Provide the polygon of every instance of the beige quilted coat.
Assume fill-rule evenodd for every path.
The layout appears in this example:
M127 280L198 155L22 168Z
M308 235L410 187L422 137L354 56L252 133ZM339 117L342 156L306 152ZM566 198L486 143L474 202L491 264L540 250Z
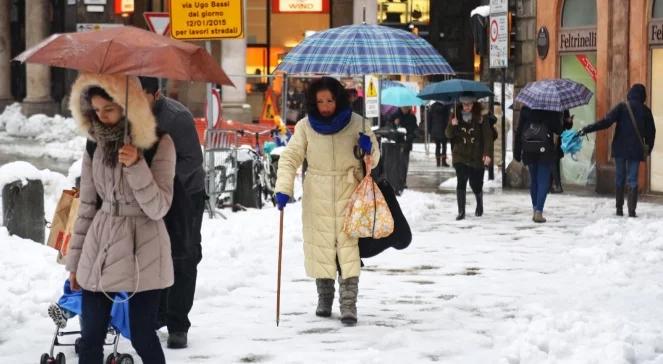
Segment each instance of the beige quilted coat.
M335 279L337 269L336 258L338 258L343 279L360 275L360 261L358 245L358 239L348 237L342 230L345 211L351 194L362 177L360 161L354 157L353 148L357 145L358 133L362 131L362 117L352 113L352 119L346 127L335 134L325 135L315 132L306 117L297 123L295 132L279 159L277 180L275 190L293 197L293 185L297 170L306 158L308 165L303 187L302 210L303 234L305 259L305 268L307 275L313 278L326 278ZM372 159L372 167L376 166L380 158L379 149L374 135L368 126L366 133L370 136L373 144Z
M133 166L125 167L119 163L114 169L103 164L103 145L99 143L92 159L84 152L81 180L80 207L67 258L67 270L76 272L78 282L85 290L111 292L126 291L130 292L160 289L171 286L173 282L173 268L169 237L162 219L169 209L172 199L176 155L172 139L166 134L160 140L150 167L142 157ZM81 96L90 86L97 85L106 90L113 99L124 107L126 78L106 75L90 75L82 74L73 85L69 107L84 133L90 133L91 122L84 114L90 107ZM130 77L129 90L129 118L132 128L132 143L142 149L148 149L157 140L156 123L146 98L137 79ZM113 216L109 203L113 195L120 205L118 216ZM104 201L105 206L97 210L97 193Z

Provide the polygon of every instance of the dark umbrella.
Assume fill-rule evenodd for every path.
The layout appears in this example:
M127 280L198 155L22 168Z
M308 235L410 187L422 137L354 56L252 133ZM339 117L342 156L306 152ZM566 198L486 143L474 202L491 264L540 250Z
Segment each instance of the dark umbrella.
M453 79L429 84L419 93L418 97L425 100L434 100L450 102L455 100L461 96L471 96L477 98L492 96L493 92L484 84L479 82L460 79Z

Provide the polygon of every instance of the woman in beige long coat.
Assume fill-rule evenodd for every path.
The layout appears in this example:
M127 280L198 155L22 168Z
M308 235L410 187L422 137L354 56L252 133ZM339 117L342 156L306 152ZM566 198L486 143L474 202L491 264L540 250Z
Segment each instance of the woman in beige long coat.
M355 157L354 149L358 146L366 154L365 159L371 163L371 169L376 166L380 157L375 138L370 129L363 135L363 117L352 113L347 93L340 82L333 78L324 77L311 83L307 93L307 116L297 123L295 133L280 157L275 193L278 208L282 209L293 194L294 177L305 158L308 164L303 188L302 210L305 269L308 276L316 279L318 297L317 316L330 317L334 295L334 281L338 274L340 294L339 298L342 323L353 326L357 321L356 303L361 262L359 254L358 239L347 236L342 230L345 211L350 197L363 175L361 161Z
M155 121L147 100L137 79L130 78L128 84L128 116L124 104L127 81L125 77L82 74L72 86L70 108L81 129L97 144L95 149L84 152L81 176L80 207L66 261L72 289L82 289L82 327L79 357L81 363L102 363L104 342L114 295L120 291L129 292L129 309L131 342L144 363L166 363L155 328L161 289L173 284L173 270L169 237L162 219L171 206L175 169L175 151L173 141L168 135L158 136ZM154 153L150 166L144 157L143 151L151 148ZM125 144L125 122L129 122L130 142Z

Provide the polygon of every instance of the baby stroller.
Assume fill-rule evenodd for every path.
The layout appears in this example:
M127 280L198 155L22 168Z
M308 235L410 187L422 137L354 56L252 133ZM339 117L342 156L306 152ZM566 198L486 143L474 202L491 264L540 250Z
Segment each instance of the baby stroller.
M64 293L57 303L51 304L48 309L48 314L53 320L56 327L51 344L50 352L42 354L39 364L66 364L65 354L61 352L54 356L54 350L56 346L74 346L75 353L79 353L80 337L75 339L74 343L60 343L58 338L73 335L80 335L81 331L64 331L68 319L80 314L81 308L82 295L81 291L72 291L69 280L66 280L64 286ZM121 292L116 295L117 301L114 302L111 311L111 318L108 332L111 336L111 341L104 344L108 346L113 345L113 352L108 355L105 362L107 364L134 364L133 357L129 354L124 354L118 353L117 349L120 335L130 340L129 317L129 308L126 293ZM84 325L84 321L80 320L80 326Z

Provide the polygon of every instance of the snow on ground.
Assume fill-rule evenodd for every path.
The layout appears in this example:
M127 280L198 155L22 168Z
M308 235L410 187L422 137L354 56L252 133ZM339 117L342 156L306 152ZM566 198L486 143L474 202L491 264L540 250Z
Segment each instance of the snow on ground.
M304 274L299 202L285 208L282 298L280 328L275 326L275 297L278 232L278 211L272 207L235 213L225 211L228 220L205 218L203 229L204 258L199 268L198 288L191 318L190 348L165 351L169 363L213 363L250 362L283 363L427 363L663 363L663 263L663 211L659 205L641 203L637 219L612 217L612 199L556 195L550 197L546 208L547 224L532 224L527 194L511 192L487 195L485 216L455 222L455 198L449 194L429 194L406 190L399 199L413 230L414 242L404 251L391 250L368 260L360 278L359 326L350 328L340 325L337 302L331 320L314 316L316 300L315 283ZM33 242L8 236L5 228L0 228L0 286L0 358L3 362L32 363L48 348L54 327L45 310L57 298L67 273L55 261L55 251ZM69 362L76 362L73 349L63 348ZM120 345L121 351L135 353L124 338ZM166 333L162 330L159 335L165 347ZM70 328L79 326L73 319Z
M58 115L51 117L41 114L37 114L28 118L22 114L19 102L6 107L0 115L0 153L19 155L29 158L41 158L45 157L57 160L74 160L80 157L85 144L85 137L80 135L75 120Z

